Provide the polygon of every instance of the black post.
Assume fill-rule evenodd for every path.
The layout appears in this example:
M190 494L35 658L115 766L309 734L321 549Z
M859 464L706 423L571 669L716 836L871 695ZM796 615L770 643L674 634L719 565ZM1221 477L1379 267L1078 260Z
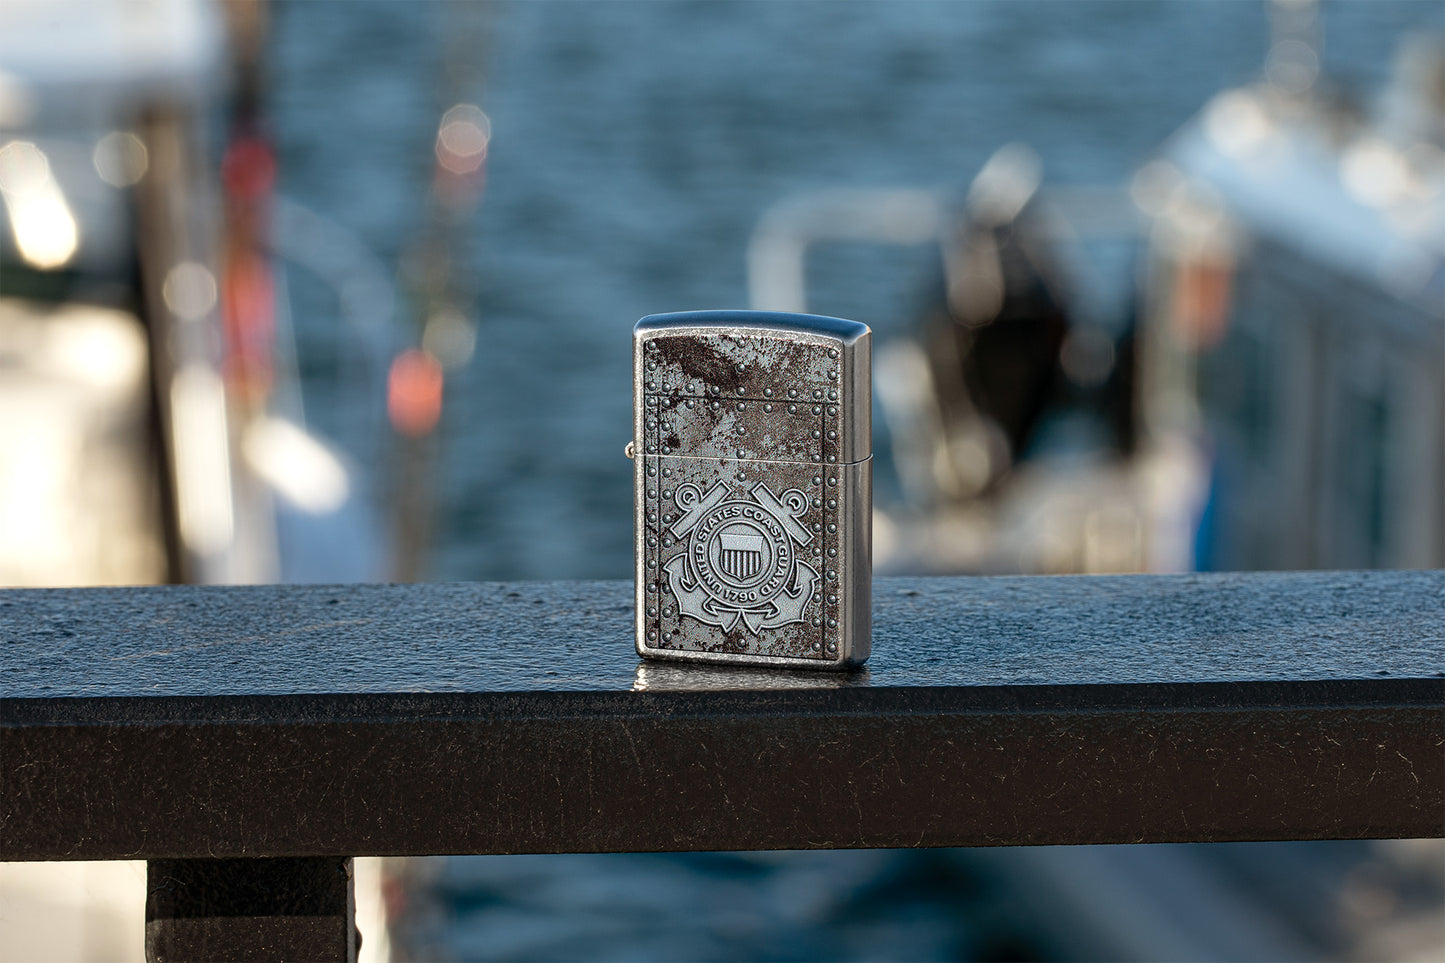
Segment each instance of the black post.
M149 861L146 912L146 958L153 963L212 961L340 961L354 963L360 939L354 924L354 899L351 858L309 858L193 859L153 859Z

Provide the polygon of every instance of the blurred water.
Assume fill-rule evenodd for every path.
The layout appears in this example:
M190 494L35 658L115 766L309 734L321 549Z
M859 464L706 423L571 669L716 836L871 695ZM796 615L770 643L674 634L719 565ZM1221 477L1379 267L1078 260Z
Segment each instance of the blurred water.
M470 237L480 334L474 361L452 381L443 430L440 529L432 576L459 579L625 577L630 574L630 470L620 452L630 433L629 326L644 313L745 305L744 247L755 222L769 205L798 191L838 186L962 187L999 145L1019 139L1037 148L1055 182L1122 184L1155 147L1220 88L1255 76L1268 45L1268 13L1263 3L611 3L499 3L484 9L489 34L474 49L484 80L468 86L495 122L486 193ZM348 228L391 267L419 232L441 94L443 41L475 20L442 3L288 3L275 16L271 104L286 193ZM352 351L327 291L294 275L291 288L313 422L375 465L384 454L376 403L335 378L338 352ZM811 266L817 310L865 320L884 334L903 325L929 262L925 253L838 248ZM1326 70L1367 90L1379 86L1404 29L1440 26L1436 3L1325 3Z
M1036 959L1045 956L1047 944L1030 933L1026 918L1002 901L998 887L943 851L857 851L849 852L503 857L448 859L430 887L432 913L416 911L402 935L422 959L531 960L865 960Z
M489 38L474 50L485 79L466 94L490 113L494 130L485 199L469 235L480 332L475 360L453 378L442 430L439 536L431 574L446 579L629 578L631 569L630 466L621 453L630 433L630 326L639 316L660 311L745 306L744 248L756 220L773 202L800 191L841 186L963 187L993 150L1013 140L1034 146L1052 182L1120 184L1215 91L1255 76L1269 43L1263 3L513 3L487 8ZM917 853L452 859L437 882L439 925L424 935L436 951L477 958L1028 959L1052 953L960 863ZM274 22L271 101L285 193L343 225L393 268L420 231L440 101L442 40L471 22L447 5L389 2L284 4ZM291 292L312 421L382 473L386 446L376 396L336 375L357 350L323 287L293 275ZM902 328L930 264L925 253L838 248L811 265L816 310L865 320L883 334ZM1377 89L1404 30L1441 27L1437 2L1325 3L1325 71L1362 90Z

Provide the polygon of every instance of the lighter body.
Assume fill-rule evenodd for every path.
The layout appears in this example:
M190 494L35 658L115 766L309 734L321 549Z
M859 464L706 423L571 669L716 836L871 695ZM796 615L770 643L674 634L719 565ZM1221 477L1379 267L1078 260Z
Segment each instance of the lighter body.
M871 650L871 431L870 330L858 322L807 315L738 311L705 311L649 316L634 328L634 413L637 653L648 658L834 670L863 664Z

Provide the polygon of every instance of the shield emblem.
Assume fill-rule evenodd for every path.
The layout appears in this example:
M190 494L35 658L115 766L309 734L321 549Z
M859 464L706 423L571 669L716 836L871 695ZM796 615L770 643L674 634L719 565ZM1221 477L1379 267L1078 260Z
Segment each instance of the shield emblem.
M719 534L719 566L726 574L739 581L746 581L756 576L762 569L766 559L765 543L763 537L757 534L732 532Z

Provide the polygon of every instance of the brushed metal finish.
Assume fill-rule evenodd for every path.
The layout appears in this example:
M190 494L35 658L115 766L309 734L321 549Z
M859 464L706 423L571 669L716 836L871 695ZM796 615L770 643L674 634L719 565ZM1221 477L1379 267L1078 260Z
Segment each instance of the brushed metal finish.
M865 662L870 650L871 514L871 445L870 332L865 325L838 319L758 312L692 312L643 318L634 331L634 419L637 610L636 649L648 658L840 669Z

